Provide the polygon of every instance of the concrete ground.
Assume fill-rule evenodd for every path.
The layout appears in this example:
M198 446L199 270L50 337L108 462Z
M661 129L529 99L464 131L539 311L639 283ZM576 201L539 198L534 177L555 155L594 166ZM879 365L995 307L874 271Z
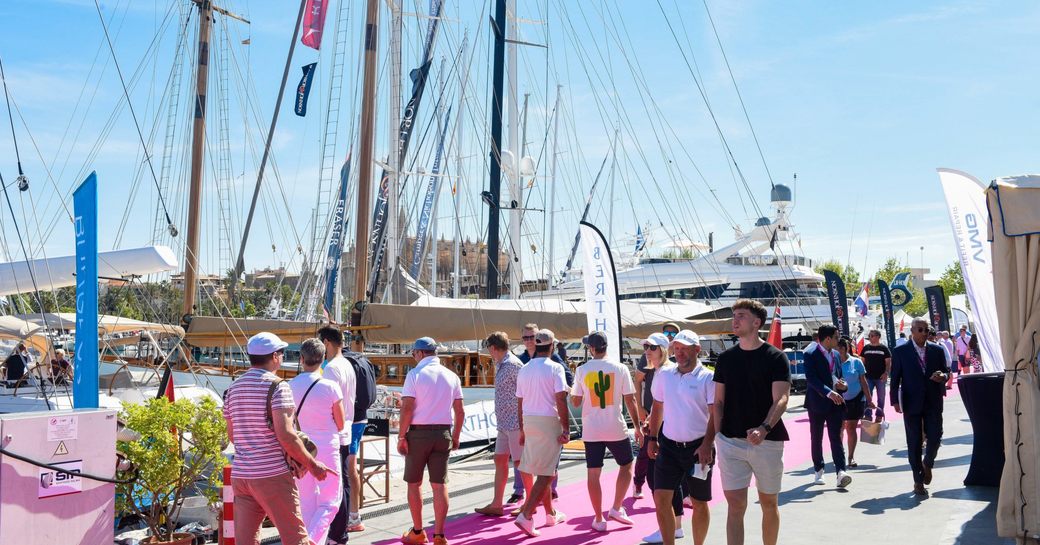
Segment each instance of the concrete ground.
M830 463L826 485L812 485L806 433L794 433L796 428L806 427L801 396L793 397L785 420L793 435L785 453L786 470L780 497L781 527L779 543L806 543L830 539L846 545L880 543L1002 545L1014 543L996 536L995 516L997 488L965 487L962 483L971 459L972 431L961 399L954 394L945 400L944 437L927 497L913 496L902 420L890 411L886 445L859 445L856 455L860 467L851 471L854 479L848 490L836 489ZM585 487L585 470L583 460L563 461L560 471L561 509L570 515L563 528L551 528L538 538L522 538L509 517L489 518L472 514L473 508L486 504L492 496L493 466L489 458L451 465L449 483L451 497L448 537L452 544L498 543L607 544L637 544L655 525L651 499L626 500L627 509L638 526L600 534L589 531L590 511ZM411 522L402 483L397 475L392 482L392 503L371 506L362 511L366 531L351 534L351 544L394 544ZM710 509L712 518L707 543L725 543L726 506L715 477L716 493ZM753 500L745 518L746 544L760 544L760 512ZM602 480L605 491L612 486L614 474L608 459ZM428 489L424 515L427 526L433 523ZM687 536L676 543L691 543L689 514L684 522ZM278 543L272 528L264 531L265 543Z

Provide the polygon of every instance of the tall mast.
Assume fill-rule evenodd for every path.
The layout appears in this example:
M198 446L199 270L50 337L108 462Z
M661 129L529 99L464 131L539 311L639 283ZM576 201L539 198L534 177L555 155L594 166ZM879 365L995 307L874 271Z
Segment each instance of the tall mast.
M468 39L468 28L464 34L461 59L465 64L463 75L460 79L459 96L459 103L454 132L455 136L456 156L455 182L453 194L454 199L455 222L453 267L454 279L452 292L453 298L459 298L461 294L460 265L462 238L461 226L459 215L463 167L462 144L463 135L462 130L463 125L462 120L465 109L465 91L469 70L466 54Z
M389 126L388 130L389 144L386 239L386 261L388 289L386 291L389 303L394 303L394 290L392 284L396 276L399 259L400 237L398 231L398 215L399 173L401 169L402 159L400 155L399 134L401 119L401 90L402 70L401 66L402 28L401 0L388 0L391 12L390 41L390 63Z
M198 54L196 84L196 90L191 153L191 166L188 208L188 218L184 274L184 294L182 310L182 322L187 323L195 310L197 290L198 262L202 192L202 179L204 163L206 101L208 85L209 56L213 9L211 0L199 0L198 5L199 12L198 23Z
M617 163L616 156L616 145L613 150L612 161L610 175L609 210L608 223L608 244L613 244L614 203L614 195L616 183L616 167ZM616 128L614 137L615 143L617 140L619 129Z
M495 38L491 114L491 135L489 197L487 272L487 281L486 294L488 299L497 299L499 295L499 256L500 248L499 233L501 190L501 177L502 98L504 81L505 39L506 0L496 0L496 12L494 24Z
M354 254L355 266L354 306L351 313L351 324L359 327L361 319L361 304L368 299L366 292L368 282L367 255L369 235L369 225L371 193L370 188L372 175L375 111L377 44L379 11L377 0L367 0L367 14L364 41L363 87L360 126L360 149L356 233ZM353 349L360 352L363 348L363 341L360 335L354 335Z
M550 199L549 214L549 235L548 252L549 274L547 280L549 289L553 287L554 281L554 218L556 202L557 174L558 130L560 112L559 108L560 102L560 97L562 85L557 84L555 104L553 112L553 121L554 125L553 134L553 147L551 161Z
M509 228L509 253L511 258L509 267L510 297L514 299L519 298L521 227L522 189L520 179L520 167L521 157L518 116L517 59L517 21L516 0L508 0L507 12L508 68L508 109L509 147L513 157L513 170L508 171L511 205Z

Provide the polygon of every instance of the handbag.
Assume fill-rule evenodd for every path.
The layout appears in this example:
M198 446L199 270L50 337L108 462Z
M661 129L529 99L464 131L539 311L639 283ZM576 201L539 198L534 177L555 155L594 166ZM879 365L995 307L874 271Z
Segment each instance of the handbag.
M313 387L317 384L318 380L315 380L308 388L305 393L296 409L293 419L293 425L295 433L300 440L311 457L316 457L318 452L317 446L300 428L298 420L298 415L306 399ZM265 415L268 428L273 430L273 424L272 405L274 392L280 383L284 382L284 380L279 379L272 382L268 391ZM301 478L306 472L305 466L287 453L285 453L285 460L295 478Z
M885 434L889 424L887 421L877 422L865 419L860 421L860 441L867 444L881 445L885 445Z

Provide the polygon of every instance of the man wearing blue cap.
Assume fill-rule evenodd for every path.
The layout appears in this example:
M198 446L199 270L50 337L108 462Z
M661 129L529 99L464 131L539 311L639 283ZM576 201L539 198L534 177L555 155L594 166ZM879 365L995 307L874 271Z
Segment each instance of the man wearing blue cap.
M422 509L423 503L421 488L424 472L428 467L433 497L435 519L433 545L448 545L443 529L448 510L448 493L446 488L447 468L449 452L458 448L464 416L463 397L459 376L441 365L437 356L437 345L433 338L423 337L415 341L411 352L418 365L408 372L402 391L402 403L397 450L405 459L404 479L408 484L408 503L412 518L412 527L402 535L402 542L407 545L421 545L428 541L423 525Z

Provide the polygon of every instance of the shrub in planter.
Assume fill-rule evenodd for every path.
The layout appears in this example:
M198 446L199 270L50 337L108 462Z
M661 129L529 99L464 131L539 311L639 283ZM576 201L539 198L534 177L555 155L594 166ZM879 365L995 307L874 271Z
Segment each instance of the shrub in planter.
M181 534L174 535L182 502L186 497L202 494L215 506L219 501L222 472L226 459L222 452L227 444L226 424L221 411L213 399L167 401L164 397L137 404L124 403L122 418L127 427L139 433L142 437L136 441L119 441L116 448L134 467L122 477L137 475L132 484L117 485L117 509L122 513L138 515L146 522L152 534L151 543L176 543Z

